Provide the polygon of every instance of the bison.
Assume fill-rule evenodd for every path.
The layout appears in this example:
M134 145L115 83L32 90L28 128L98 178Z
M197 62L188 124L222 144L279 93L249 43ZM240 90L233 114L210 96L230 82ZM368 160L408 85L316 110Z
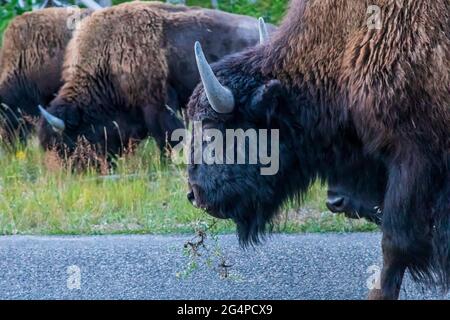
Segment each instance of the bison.
M53 98L62 84L61 76L64 53L73 31L76 27L76 23L91 14L92 10L69 8L50 8L26 13L12 20L5 32L0 57L0 105L1 136L9 146L14 144L18 139L23 142L32 128L32 124L29 118L39 116L38 104L47 105Z
M382 232L383 266L379 288L373 289L368 297L376 299L397 299L404 274L408 268L415 280L447 289L450 282L450 195L449 150L450 144L448 124L450 119L450 3L446 0L425 1L405 0L399 1L375 0L370 8L365 0L309 0L294 0L278 32L265 44L225 58L210 68L199 43L195 48L202 84L195 89L188 105L190 119L203 122L204 129L266 128L279 130L279 171L275 176L260 175L261 164L253 165L189 164L190 199L216 217L234 219L241 243L258 242L283 202L290 198L301 198L315 179L329 181L347 175L365 176L358 163L372 162L381 170L368 171L376 174L379 181L370 186L382 195L383 213L381 222ZM369 9L375 12L375 17L366 15ZM207 146L210 140L206 136L202 143Z
M165 149L168 134L184 126L172 109L185 105L199 78L194 64L195 60L191 48L195 40L202 39L208 49L210 59L214 61L225 55L255 45L259 40L258 21L253 18L212 10L143 2L137 1L98 11L82 22L69 45L65 60L63 76L64 84L57 96L50 104L47 111L43 110L46 121L42 121L39 127L40 144L46 149L55 149L64 155L72 154L81 138L96 149L98 153L109 155L121 154L130 141L139 141L150 135L155 139L160 149Z
M326 205L329 210L334 213L343 213L347 218L356 219L363 218L380 226L382 221L383 203L384 196L386 189L387 173L384 164L367 157L361 156L360 159L355 159L352 161L349 159L343 160L345 164L340 166L339 171L331 172L327 180L328 186Z

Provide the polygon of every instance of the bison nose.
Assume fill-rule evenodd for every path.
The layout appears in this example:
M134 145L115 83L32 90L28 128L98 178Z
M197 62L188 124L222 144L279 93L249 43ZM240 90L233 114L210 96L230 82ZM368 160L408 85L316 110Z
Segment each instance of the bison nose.
M345 198L341 196L336 196L332 197L329 197L326 202L326 205L329 210L334 213L341 213L345 211Z
M189 202L193 203L195 200L194 192L192 190L187 193L187 198L189 201Z
M187 194L187 198L190 203L195 207L198 207L198 204L195 198L195 195L193 189L190 188L190 189Z

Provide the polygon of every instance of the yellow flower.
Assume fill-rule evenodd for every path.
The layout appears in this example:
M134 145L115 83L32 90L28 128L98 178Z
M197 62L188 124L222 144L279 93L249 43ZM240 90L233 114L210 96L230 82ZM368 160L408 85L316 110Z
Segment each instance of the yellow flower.
M22 151L18 151L16 154L16 158L19 160L25 160L26 156L26 153Z

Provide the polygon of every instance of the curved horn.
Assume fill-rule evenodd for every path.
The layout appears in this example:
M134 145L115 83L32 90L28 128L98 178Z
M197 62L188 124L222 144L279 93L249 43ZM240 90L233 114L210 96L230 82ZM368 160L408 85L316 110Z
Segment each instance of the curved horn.
M206 95L211 106L217 113L230 113L233 111L235 104L233 93L226 87L222 86L214 74L204 55L203 51L199 42L195 42L195 54L197 65L200 75L205 91Z
M51 114L47 111L41 106L39 105L38 107L42 115L49 124L55 129L59 131L64 131L65 127L65 125L64 121Z
M261 16L258 21L260 22L258 24L259 28L260 44L264 44L265 43L270 39L269 34L267 29L267 25L266 25L264 20Z

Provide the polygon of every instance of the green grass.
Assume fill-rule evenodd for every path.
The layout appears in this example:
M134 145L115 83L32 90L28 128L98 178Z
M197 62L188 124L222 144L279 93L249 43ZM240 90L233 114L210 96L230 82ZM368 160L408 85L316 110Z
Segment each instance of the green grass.
M257 17L264 17L267 22L276 24L280 22L286 11L289 1L287 0L222 0L218 0L219 9L230 12ZM205 7L211 7L211 0L186 0L187 5L193 5Z
M132 234L148 233L152 234L191 233L201 221L211 225L214 220L201 211L193 208L186 198L186 174L184 165L162 164L157 149L151 140L142 143L135 154L119 159L117 168L103 176L94 170L82 173L76 173L61 166L54 156L45 155L37 145L36 141L32 140L29 145L15 153L0 151L0 234L115 234L119 233ZM374 225L361 221L351 221L343 217L327 213L324 207L325 188L315 184L301 208L292 203L288 203L280 214L274 227L276 232L336 232L369 231L375 230ZM220 233L234 232L235 228L231 222L219 221L214 228Z

